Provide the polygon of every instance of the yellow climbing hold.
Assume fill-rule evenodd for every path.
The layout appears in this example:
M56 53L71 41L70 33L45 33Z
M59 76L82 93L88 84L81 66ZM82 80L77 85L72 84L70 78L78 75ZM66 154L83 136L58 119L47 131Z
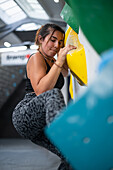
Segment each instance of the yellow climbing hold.
M65 45L66 45L70 44L75 46L78 48L73 50L72 50L67 54L67 58L66 56L68 66L73 76L76 77L76 78L80 85L87 85L87 69L86 58L84 46L81 44L78 38L78 34L70 27L69 27L66 32L65 39Z
M73 90L72 75L71 73L70 77L70 81L69 88L70 96L73 100L74 99Z

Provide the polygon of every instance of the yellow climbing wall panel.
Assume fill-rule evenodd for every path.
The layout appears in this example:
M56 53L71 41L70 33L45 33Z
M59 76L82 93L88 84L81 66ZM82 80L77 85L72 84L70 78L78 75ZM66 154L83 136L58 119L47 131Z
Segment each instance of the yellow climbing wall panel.
M76 78L80 85L87 85L88 80L87 79L87 69L86 58L84 46L80 43L78 36L78 34L70 27L69 27L66 32L65 39L65 45L66 45L70 44L75 46L78 48L73 50L72 50L67 54L67 58L66 56L68 66L73 76L76 77Z

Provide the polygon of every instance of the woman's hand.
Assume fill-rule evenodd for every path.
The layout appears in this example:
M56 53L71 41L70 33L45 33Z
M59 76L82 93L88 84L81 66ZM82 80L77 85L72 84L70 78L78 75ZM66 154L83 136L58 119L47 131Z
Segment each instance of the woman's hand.
M57 61L60 66L64 66L63 65L65 62L67 53L71 50L78 48L72 45L68 45L64 47L60 49L60 50L57 57Z

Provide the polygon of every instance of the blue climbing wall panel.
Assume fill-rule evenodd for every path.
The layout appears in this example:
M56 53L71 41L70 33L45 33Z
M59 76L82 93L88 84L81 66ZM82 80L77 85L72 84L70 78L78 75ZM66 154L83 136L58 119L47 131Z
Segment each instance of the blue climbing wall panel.
M104 67L102 63L101 64L102 68L101 68L97 78L93 84L89 87L87 91L76 103L72 103L62 112L60 117L53 122L50 126L45 129L46 134L50 139L59 149L67 159L70 163L74 169L81 170L109 170L113 168L113 49L111 52L105 53L106 57L110 59L109 62L104 59Z

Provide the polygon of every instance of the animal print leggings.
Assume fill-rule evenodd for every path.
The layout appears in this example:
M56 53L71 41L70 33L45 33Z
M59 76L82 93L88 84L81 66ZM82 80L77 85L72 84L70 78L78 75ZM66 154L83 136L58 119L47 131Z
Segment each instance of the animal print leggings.
M38 96L35 95L35 93L30 93L26 94L23 100L18 104L14 110L12 117L12 121L14 126L19 134L23 137L29 139L36 144L40 145L59 156L62 160L63 158L63 156L62 155L52 143L47 138L44 133L44 130L45 126L52 122L59 114L60 110L64 108L65 106L65 104L63 96L60 90L56 88L53 89L43 93ZM61 168L59 169L67 170L67 168Z

